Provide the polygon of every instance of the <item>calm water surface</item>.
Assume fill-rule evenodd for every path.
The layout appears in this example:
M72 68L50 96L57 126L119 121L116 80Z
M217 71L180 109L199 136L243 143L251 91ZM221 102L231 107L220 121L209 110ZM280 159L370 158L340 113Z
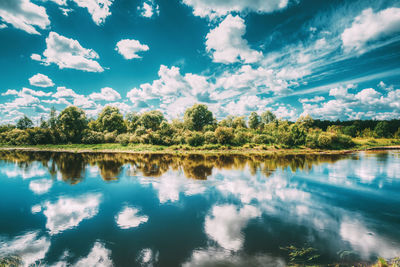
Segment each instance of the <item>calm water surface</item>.
M400 257L400 152L396 151L338 155L266 157L234 156L179 156L157 155L45 153L0 151L0 256L17 255L27 265L39 263L43 266L274 266L310 262L319 264L336 263L349 264L374 260L378 256L389 258ZM290 257L289 253L303 249L306 257Z

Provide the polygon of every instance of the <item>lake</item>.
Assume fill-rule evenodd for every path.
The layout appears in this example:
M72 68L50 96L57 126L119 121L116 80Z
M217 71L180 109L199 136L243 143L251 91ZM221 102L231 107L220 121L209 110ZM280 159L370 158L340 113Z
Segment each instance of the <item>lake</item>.
M248 155L187 155L66 153L1 151L0 156L0 255L5 259L20 261L23 265L38 264L42 266L285 266L289 264L319 264L338 263L351 265L356 262L366 263L376 260L377 256L392 258L400 256L400 151L364 152L342 155L272 155L268 156Z

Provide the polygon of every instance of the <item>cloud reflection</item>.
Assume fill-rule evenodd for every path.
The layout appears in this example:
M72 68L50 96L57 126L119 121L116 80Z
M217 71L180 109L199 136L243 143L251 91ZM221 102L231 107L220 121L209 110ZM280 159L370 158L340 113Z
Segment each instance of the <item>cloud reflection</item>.
M75 198L71 197L60 197L57 202L52 203L48 201L42 206L43 210L43 214L47 217L46 227L49 231L52 236L66 230L78 226L81 221L94 217L98 212L98 208L101 201L102 194L87 194Z
M247 205L242 208L238 210L236 206L232 205L224 205L222 206L215 206L213 207L210 215L206 217L205 222L205 231L208 236L215 241L222 247L228 250L236 251L240 249L243 245L244 239L242 232L242 230L247 224L250 219L255 218L261 215L261 212L256 208L252 206Z
M144 215L138 215L139 211L138 209L129 207L125 207L116 217L116 222L118 226L122 229L126 229L138 227L139 225L148 221L148 216Z
M44 259L46 254L50 247L50 240L46 237L39 237L39 232L30 232L20 236L16 237L12 240L8 240L0 239L0 255L17 255L21 257L23 262L23 266L30 266L34 264L38 261Z
M34 180L30 182L29 187L31 191L38 195L47 193L49 191L53 184L53 181L48 179L41 179L39 180Z

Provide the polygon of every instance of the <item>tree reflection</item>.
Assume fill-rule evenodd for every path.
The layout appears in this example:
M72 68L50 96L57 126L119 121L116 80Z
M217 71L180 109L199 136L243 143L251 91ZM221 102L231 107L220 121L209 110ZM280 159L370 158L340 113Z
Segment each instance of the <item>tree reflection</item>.
M72 153L50 152L6 151L0 151L0 160L17 164L21 169L27 169L35 162L41 163L48 171L53 176L59 175L63 181L73 184L79 183L85 176L85 171L87 166L97 166L100 171L100 175L105 181L118 180L120 173L124 170L123 165L129 165L126 175L133 176L140 175L146 177L160 177L169 170L182 170L184 174L187 178L204 180L211 175L214 168L218 169L233 170L242 170L247 167L253 175L259 172L268 177L278 169L283 169L294 172L298 170L311 170L314 165L325 163L333 163L341 159L355 157L354 155L338 155L320 154L298 155L282 155L278 154L264 155L248 155L216 154L212 155L200 154L183 154L179 155L167 154L140 154L118 153ZM381 159L385 160L385 155L381 155Z

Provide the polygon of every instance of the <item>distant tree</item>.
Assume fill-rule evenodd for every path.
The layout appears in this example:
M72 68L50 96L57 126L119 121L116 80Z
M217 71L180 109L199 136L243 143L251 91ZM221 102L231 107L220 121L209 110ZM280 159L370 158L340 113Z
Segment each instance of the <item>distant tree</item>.
M314 126L314 121L312 117L309 115L305 115L307 116L300 116L296 122L296 124L300 125L306 129L307 130Z
M55 129L57 124L57 113L55 108L53 107L52 106L50 113L48 124L48 125L51 129Z
M268 124L277 120L276 115L270 111L268 110L262 113L260 119L261 117L261 122L264 124Z
M139 116L138 124L146 129L150 129L154 131L158 130L159 129L161 124L165 119L163 115L160 111L154 110L156 111L150 111L142 113L140 117Z
M101 131L105 132L112 132L117 131L118 134L126 132L126 126L122 115L117 107L107 106L101 111L101 112L98 117L97 122Z
M60 131L65 135L68 142L80 143L83 132L87 126L87 119L84 111L81 109L74 106L69 106L60 113L57 119L57 125Z
M131 112L126 115L126 120L127 128L128 132L135 132L135 131L137 127L139 122L140 116L137 112Z
M381 138L388 137L389 137L390 134L389 129L389 123L386 121L381 121L379 122L378 122L374 130L376 136Z
M249 117L249 122L248 120L249 128L253 129L257 129L260 126L261 120L260 116L255 112L252 112Z
M237 128L247 128L245 118L245 116L239 116L241 117L237 116L239 117L234 117L233 121L232 122L232 127L236 129Z
M207 106L202 104L195 104L190 108L186 109L184 116L184 122L188 128L192 130L199 131L203 130L204 126L213 124L214 120L212 112L208 110Z
M31 119L29 119L25 114L23 117L18 120L16 127L19 129L24 130L30 128L34 127L33 126L33 123Z

